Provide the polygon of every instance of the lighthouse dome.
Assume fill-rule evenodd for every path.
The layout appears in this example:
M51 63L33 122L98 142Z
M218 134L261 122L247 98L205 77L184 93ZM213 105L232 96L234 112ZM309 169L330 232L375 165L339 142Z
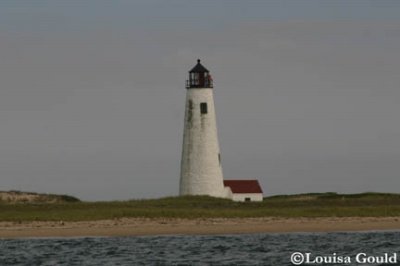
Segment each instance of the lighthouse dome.
M209 73L209 72L200 62L202 61L199 59L198 58L197 63L189 72L190 73Z

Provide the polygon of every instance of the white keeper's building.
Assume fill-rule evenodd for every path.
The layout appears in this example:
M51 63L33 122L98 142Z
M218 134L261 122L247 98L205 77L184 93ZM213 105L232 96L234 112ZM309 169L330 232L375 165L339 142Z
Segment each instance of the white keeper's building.
M261 188L257 180L228 180L224 181L221 163L221 155L219 146L215 111L213 95L213 80L208 70L198 60L196 65L189 72L189 78L186 83L186 102L181 166L180 187L180 195L207 195L215 197L229 198L235 201L262 201L263 196Z

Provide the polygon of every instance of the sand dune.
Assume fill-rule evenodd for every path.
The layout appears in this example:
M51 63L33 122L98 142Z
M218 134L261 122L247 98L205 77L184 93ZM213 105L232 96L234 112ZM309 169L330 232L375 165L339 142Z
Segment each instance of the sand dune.
M13 191L0 191L0 202L11 204L16 203L49 203L72 202L76 202L80 200L72 196L64 195L47 194L31 192Z

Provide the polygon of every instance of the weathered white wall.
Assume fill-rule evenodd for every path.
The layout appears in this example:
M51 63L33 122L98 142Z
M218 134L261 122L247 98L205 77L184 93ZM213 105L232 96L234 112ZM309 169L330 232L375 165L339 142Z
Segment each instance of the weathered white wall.
M183 144L181 164L180 195L208 195L216 197L226 197L226 192L223 185L223 179L222 168L218 157L219 149L213 94L212 88L191 88L187 89ZM200 103L207 103L208 114L200 114Z
M250 198L252 202L253 201L262 201L263 199L263 195L260 193L232 193L232 198L230 198L234 201L239 201L244 202L246 198Z

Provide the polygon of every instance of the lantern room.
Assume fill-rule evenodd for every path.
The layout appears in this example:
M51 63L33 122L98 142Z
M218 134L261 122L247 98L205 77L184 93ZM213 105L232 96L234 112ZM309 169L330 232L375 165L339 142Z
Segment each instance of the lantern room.
M186 82L186 87L187 89L194 88L213 88L213 81L211 76L208 70L200 63L200 59L198 59L196 64L189 72L189 78Z

